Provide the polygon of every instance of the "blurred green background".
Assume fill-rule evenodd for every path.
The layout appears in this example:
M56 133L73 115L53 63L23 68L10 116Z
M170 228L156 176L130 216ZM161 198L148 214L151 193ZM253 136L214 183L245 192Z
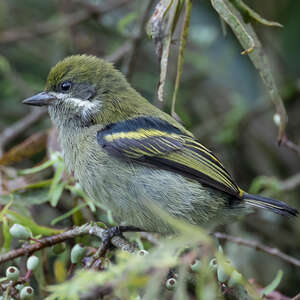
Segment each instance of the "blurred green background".
M291 186L284 185L289 178L300 172L299 156L287 148L277 146L277 129L273 121L275 109L266 93L260 77L247 56L241 54L242 48L228 27L224 37L219 17L207 0L193 1L191 24L185 54L185 62L175 111L191 131L208 147L217 153L241 187L286 201L291 205L300 208L300 185ZM159 102L156 95L159 78L159 64L152 41L148 38L144 28L133 58L130 62L130 47L132 39L138 34L141 21L148 2L139 0L124 1L28 0L24 1L10 0L0 0L0 127L1 131L30 113L30 108L21 105L22 99L42 90L49 70L57 61L71 54L91 54L111 60L125 73L134 87L149 100L169 112L176 73L177 55L179 41L175 35L171 51L164 104ZM283 29L254 24L272 66L273 72L289 116L287 133L290 139L300 144L300 61L299 57L300 39L300 2L292 0L250 0L245 2L264 17L282 23ZM239 222L219 229L241 237L253 239L278 248L300 259L300 220L287 220L261 210ZM300 270L278 259L241 246L226 244L226 253L246 277L253 278L261 285L265 285L273 279L279 268L285 272L279 290L289 296L293 296L300 291ZM50 121L45 116L20 135L4 146L4 152L41 129L51 127ZM32 211L37 223L47 223L47 219L38 219L46 213ZM34 157L33 162L29 160L19 163L16 167L27 167L38 161L39 157ZM100 7L99 11L93 11L93 5Z

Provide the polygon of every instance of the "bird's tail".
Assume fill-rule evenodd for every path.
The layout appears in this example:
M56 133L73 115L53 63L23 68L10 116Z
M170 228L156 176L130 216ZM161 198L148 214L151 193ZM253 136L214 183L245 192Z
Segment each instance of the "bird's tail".
M246 193L244 193L242 197L245 201L249 205L261 208L267 209L277 214L285 216L297 216L298 212L298 210L291 207L285 203L271 198L265 197L259 195L255 195Z

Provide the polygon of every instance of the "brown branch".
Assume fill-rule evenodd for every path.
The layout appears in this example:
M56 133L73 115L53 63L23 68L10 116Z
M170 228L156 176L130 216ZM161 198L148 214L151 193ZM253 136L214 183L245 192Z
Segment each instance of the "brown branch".
M34 109L27 115L23 118L4 130L3 131L0 136L0 156L2 156L3 150L6 144L13 140L15 138L20 134L23 132L33 124L39 120L40 120L42 116L46 113L46 110L40 108L38 109Z
M285 134L282 139L280 145L282 145L288 148L293 151L299 155L300 155L300 145L298 145L288 139L287 135Z
M129 41L127 41L112 53L104 57L104 60L115 63L119 61L125 56L129 53L132 47L131 42Z
M42 132L38 132L30 136L20 143L15 146L11 148L0 157L0 166L4 166L19 162L27 158L31 157L35 154L40 152L44 149L46 148L47 138L48 138L48 134L47 130Z
M300 300L300 293L298 294L294 297L293 296L292 300Z
M39 36L48 35L56 32L60 29L66 27L70 27L78 24L88 19L93 16L99 16L103 14L111 11L127 3L131 0L122 0L118 1L110 2L110 5L104 6L95 5L83 2L84 1L76 1L86 8L79 11L65 15L57 19L44 22L37 23L29 26L25 28L16 28L7 30L0 33L0 43L9 43L22 41L34 38Z
M73 26L89 18L91 14L89 11L79 11L59 18L54 21L52 20L40 23L37 23L26 28L17 28L5 31L0 34L0 43L9 43L22 41L34 38L34 37L46 35L57 32L61 28L66 27Z
M241 245L253 248L259 251L261 251L280 258L285 261L298 267L300 267L300 260L297 259L282 252L278 249L263 245L255 241L248 240L222 233L216 231L215 235L217 239L222 239Z
M107 0L108 5L96 5L89 2L85 0L78 0L74 2L79 4L91 13L94 14L102 14L107 13L114 10L119 8L133 0L122 0L114 1L110 0L109 3Z
M28 255L45 248L79 236L88 234L89 235L93 235L98 237L102 239L106 229L100 227L95 224L85 224L81 226L71 229L59 234L53 236L42 238L36 243L23 246L23 248L14 249L0 256L0 265L3 263L21 256ZM127 251L132 253L136 250L134 245L131 244L123 238L119 236L115 236L111 239L111 243L116 247L122 250Z
M145 27L148 20L149 14L154 2L154 0L148 0L148 2L140 22L136 36L132 39L131 45L131 49L128 54L127 58L126 69L124 72L129 80L130 80L133 74L133 73L137 59L137 55L143 38L145 34Z
M285 180L280 181L280 191L287 191L295 189L296 187L300 185L300 173L298 173L294 175Z

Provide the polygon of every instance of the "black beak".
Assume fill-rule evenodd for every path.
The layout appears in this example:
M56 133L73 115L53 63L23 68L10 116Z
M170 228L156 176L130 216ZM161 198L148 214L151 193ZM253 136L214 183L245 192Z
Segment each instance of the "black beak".
M58 99L57 98L45 92L41 92L41 93L35 95L22 101L23 104L38 106L46 106L50 104L54 101Z

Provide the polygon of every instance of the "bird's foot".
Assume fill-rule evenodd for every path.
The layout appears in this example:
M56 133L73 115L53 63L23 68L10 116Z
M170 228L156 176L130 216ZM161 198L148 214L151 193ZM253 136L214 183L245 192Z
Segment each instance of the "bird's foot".
M103 241L102 239L103 247L104 245L107 249L110 245L111 247L111 241L113 237L118 236L122 237L124 232L138 232L145 231L135 226L115 226L105 230L105 231L103 234Z
M91 268L97 269L101 269L102 263L104 261L103 258L108 250L109 250L109 248L113 246L111 242L113 238L117 236L122 237L124 232L138 232L145 231L137 227L131 226L116 226L107 229L103 232L102 237L102 243L94 255L90 258L85 267L88 269Z

